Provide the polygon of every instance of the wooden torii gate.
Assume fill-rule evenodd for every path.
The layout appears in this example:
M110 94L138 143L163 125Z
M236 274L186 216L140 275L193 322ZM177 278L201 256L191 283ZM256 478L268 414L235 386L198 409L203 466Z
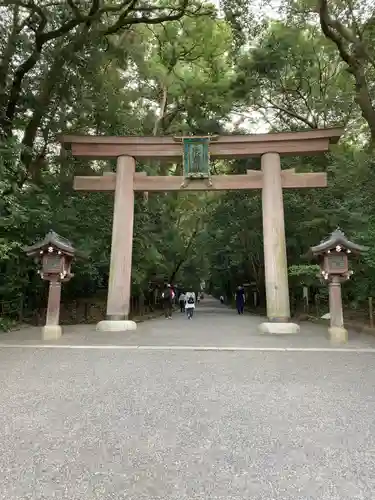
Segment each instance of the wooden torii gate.
M262 189L262 205L267 312L268 322L261 324L261 331L269 333L297 333L300 327L290 322L290 311L283 200L283 188L303 188L326 187L327 179L326 173L296 173L294 169L281 171L280 155L300 156L323 153L329 150L330 144L337 142L343 133L343 129L317 129L312 131L233 136L217 136L209 145L209 155L214 158L230 158L261 157L261 171L248 170L246 175L214 175L208 179L195 179L186 184L183 176L149 176L144 172L135 172L135 161L155 159L180 162L183 154L182 143L171 136L149 137L62 136L60 140L64 148L70 148L73 155L93 159L106 159L117 158L117 173L106 173L101 176L79 176L74 178L74 189L87 191L115 191L111 255L106 320L99 323L97 328L109 331L135 329L136 324L128 320L130 301L134 206L134 192L205 190L209 191Z

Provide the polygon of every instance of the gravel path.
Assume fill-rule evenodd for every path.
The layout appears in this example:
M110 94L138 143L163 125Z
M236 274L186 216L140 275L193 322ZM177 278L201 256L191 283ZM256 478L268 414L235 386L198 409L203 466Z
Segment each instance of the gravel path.
M13 348L8 346L0 349L0 499L146 500L340 500L373 499L375 488L375 354L360 352L226 352L102 349ZM249 330L246 317L237 318L228 310L221 312L208 310L190 323L178 317L171 321L157 320L140 327L138 333L161 345L174 334L173 342L190 340L186 336L191 332L190 342L207 341L239 342ZM310 333L306 338L320 342L321 338ZM256 342L256 333L248 333L252 342ZM225 330L225 325L232 325L231 333Z

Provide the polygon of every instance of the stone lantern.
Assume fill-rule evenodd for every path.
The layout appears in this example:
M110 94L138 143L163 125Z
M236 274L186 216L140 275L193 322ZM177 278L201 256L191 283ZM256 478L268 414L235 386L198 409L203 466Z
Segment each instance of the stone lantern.
M48 302L46 318L46 323L43 329L42 339L46 340L54 340L61 337L62 331L59 321L61 293L61 284L70 280L74 276L71 272L71 266L75 251L70 241L62 237L51 230L42 240L24 249L27 255L33 257L35 261L40 267L38 273L42 279L49 281L49 287Z
M367 247L361 246L349 241L341 230L338 227L331 235L316 246L310 248L310 255L317 259L321 268L319 276L323 281L328 283L329 291L330 324L329 333L332 342L347 342L347 332L344 326L341 290L341 282L348 280L354 272L349 269L349 260L350 256L358 256L363 252L368 251Z

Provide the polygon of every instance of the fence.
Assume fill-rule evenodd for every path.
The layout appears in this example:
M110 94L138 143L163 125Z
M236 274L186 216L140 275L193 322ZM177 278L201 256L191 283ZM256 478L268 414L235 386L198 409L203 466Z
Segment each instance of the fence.
M22 296L17 299L9 301L4 301L0 302L0 318L8 318L16 321L20 323L24 320L24 297Z
M106 293L98 293L98 296L87 298L81 298L74 300L70 300L66 298L62 299L60 311L60 324L96 323L105 318L106 312ZM22 296L16 299L7 301L0 301L0 319L13 321L17 323L27 323L39 326L45 324L46 313L47 297L43 299L44 306L40 307L32 307L24 296ZM162 306L158 300L155 300L151 303L139 297L131 297L130 308L130 317L141 316L160 310Z

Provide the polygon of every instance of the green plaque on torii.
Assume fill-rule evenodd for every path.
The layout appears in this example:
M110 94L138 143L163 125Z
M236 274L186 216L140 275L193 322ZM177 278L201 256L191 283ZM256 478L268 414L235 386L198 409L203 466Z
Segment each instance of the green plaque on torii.
M198 179L207 179L209 185L212 185L210 177L210 162L209 145L212 140L217 140L218 136L187 136L183 137L174 137L176 141L182 142L183 148L183 168L185 180L182 187L186 187L188 181Z

